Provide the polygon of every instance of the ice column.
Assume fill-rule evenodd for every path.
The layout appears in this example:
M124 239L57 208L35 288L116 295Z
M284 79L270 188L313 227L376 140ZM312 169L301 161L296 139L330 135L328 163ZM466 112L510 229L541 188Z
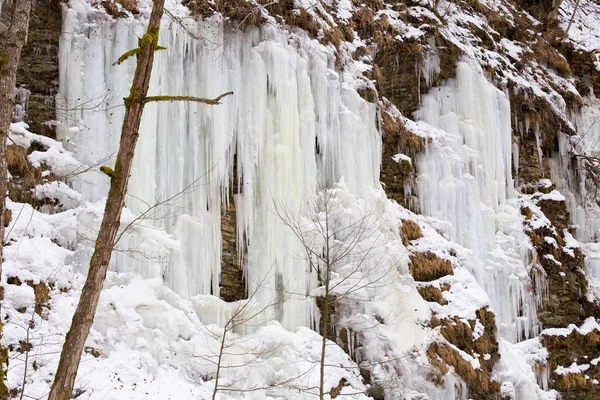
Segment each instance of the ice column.
M457 66L457 77L441 87L435 88L422 98L422 108L415 113L418 119L444 131L444 136L436 139L417 160L419 196L422 213L441 219L445 235L473 252L471 271L488 294L499 323L500 333L509 340L516 341L535 332L537 323L535 301L529 290L527 240L523 233L518 208L514 199L514 186L511 174L511 139L510 108L507 96L487 81L478 67L466 61L460 61Z
M333 69L334 59L324 46L303 36L294 36L269 26L240 33L228 32L220 21L191 22L186 28L205 40L193 39L180 25L163 23L160 44L168 49L157 53L150 88L150 95L184 95L212 97L228 91L236 92L215 107L194 103L152 103L145 108L126 206L138 216L157 203L142 223L168 231L181 245L158 267L148 268L144 260L117 259L119 270L138 272L147 277L163 277L166 283L182 295L218 294L221 257L221 201L229 191L232 178L238 181L239 193L235 193L238 237L245 238L247 246L245 271L248 288L260 305L277 304L272 314L290 328L300 325L311 326L314 309L312 298L306 296L316 284L297 241L273 211L276 204L298 211L318 190L344 179L347 189L359 197L367 197L373 188L378 188L381 142L376 122L376 107L361 98ZM126 94L133 75L134 58L117 67L111 65L121 54L137 46L137 36L143 32L144 21L130 20L109 21L94 17L94 11L68 9L65 16L65 31L60 45L61 90L57 99L61 127L59 135L73 150L77 158L90 165L102 159L102 164L113 165L123 114L122 99ZM100 201L107 193L108 179L95 168L72 182L88 201ZM131 237L128 246L137 249L146 239ZM237 161L237 176L233 176L234 156Z

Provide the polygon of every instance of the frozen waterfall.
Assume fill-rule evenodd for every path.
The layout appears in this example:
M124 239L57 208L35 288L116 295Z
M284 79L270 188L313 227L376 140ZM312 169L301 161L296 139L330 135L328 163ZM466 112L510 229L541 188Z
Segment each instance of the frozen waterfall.
M164 228L180 243L179 248L155 252L160 243L148 242L151 238L130 237L126 248L148 248L162 257L117 257L115 269L140 273L144 277L163 277L170 287L182 295L218 294L221 257L221 203L232 189L231 182L237 180L240 193L235 193L238 237L245 238L247 246L245 271L249 293L255 293L260 304L272 303L283 286L287 292L296 294L285 301L294 312L282 313L282 324L288 328L313 325L313 302L307 295L317 285L306 260L293 255L304 253L297 240L273 211L273 204L280 204L297 211L322 188L343 180L348 191L358 196L368 196L372 188L378 188L381 145L375 105L368 103L333 69L334 57L326 48L302 36L291 37L273 27L248 28L246 32L231 33L218 21L194 23L186 27L203 40L194 39L179 25L166 20L162 26L160 44L168 49L157 53L149 94L212 97L231 90L235 92L216 107L193 103L172 103L150 104L145 109L126 205L133 215L140 215L156 203L161 203L142 224ZM60 92L57 98L60 121L60 139L69 143L76 157L89 165L99 163L113 165L124 111L122 98L128 91L135 65L131 59L117 68L111 65L121 55L134 47L145 26L142 22L131 20L89 22L93 11L69 9L66 13L60 48ZM109 180L96 168L75 179L74 184L86 201L99 201L107 192Z
M441 230L446 237L471 250L474 256L467 263L479 283L488 293L502 337L514 342L537 333L536 300L532 294L528 271L530 267L528 242L523 230L512 177L510 105L506 95L487 81L479 67L468 61L460 61L457 66L457 75L444 86L435 88L422 98L421 109L415 114L418 119L444 131L444 135L433 142L418 159L417 165L420 206L423 213L444 221Z

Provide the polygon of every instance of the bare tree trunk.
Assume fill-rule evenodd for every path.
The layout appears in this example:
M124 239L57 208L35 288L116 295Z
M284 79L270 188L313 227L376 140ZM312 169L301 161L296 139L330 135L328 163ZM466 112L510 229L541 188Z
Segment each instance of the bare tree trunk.
M327 338L330 324L330 295L331 263L332 260L330 242L331 236L329 230L329 204L327 201L325 204L325 254L325 264L326 269L325 274L325 293L323 315L322 340L321 346L320 369L319 394L319 399L322 400L324 399L325 366Z
M106 275L120 222L120 218L124 203L137 140L140 133L138 133L150 80L155 51L158 43L160 23L164 9L164 0L155 0L146 34L139 41L139 51L133 83L128 97L124 99L126 109L118 153L114 171L111 175L111 184L105 207L104 215L85 284L83 288L78 306L73 317L71 328L67 334L60 361L48 400L67 400L71 397L80 360L85 342L93 322L101 291Z
M12 5L12 17L8 26L4 28L0 20L0 262L3 262L4 231L5 219L6 197L8 186L6 151L6 145L9 127L12 118L13 102L13 93L16 81L16 74L22 48L26 40L28 24L33 0L16 0ZM6 374L8 362L8 349L0 345L0 399L8 399L8 390L6 384ZM3 5L4 13L8 12L9 6ZM2 323L0 319L0 340L2 337Z
M228 331L229 324L231 320L226 323L221 341L219 353L218 358L216 374L215 378L215 382L212 396L212 400L216 400L218 389L218 385L222 363L225 345L226 336Z

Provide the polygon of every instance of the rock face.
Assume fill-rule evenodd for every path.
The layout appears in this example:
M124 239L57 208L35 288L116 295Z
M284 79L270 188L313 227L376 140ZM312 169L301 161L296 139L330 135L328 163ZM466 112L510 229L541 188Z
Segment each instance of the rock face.
M59 77L58 56L58 48L62 25L62 18L61 3L56 0L36 0L34 6L30 20L28 41L24 47L22 52L20 65L17 74L17 82L22 88L31 92L27 105L27 116L26 120L32 131L49 136L54 137L54 129L45 123L56 119L55 113L54 96L57 90Z
M243 270L243 254L240 258L238 251L236 225L236 215L235 198L234 194L238 193L238 185L234 177L231 187L231 191L226 202L222 204L221 219L222 249L222 257L220 287L220 295L223 300L230 302L247 298L246 288ZM243 237L239 240L243 243Z
M226 301L231 302L246 298L246 294L245 281L243 273L243 269L238 257L236 238L236 210L233 198L231 198L228 204L223 204L221 219L222 249L221 280L220 281L220 296Z

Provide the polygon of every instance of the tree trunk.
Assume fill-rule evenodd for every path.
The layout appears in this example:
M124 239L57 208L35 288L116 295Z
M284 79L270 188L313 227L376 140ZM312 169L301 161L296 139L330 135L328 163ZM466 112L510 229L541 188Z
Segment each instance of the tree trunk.
M32 0L16 0L12 5L4 4L3 11L7 14L12 8L12 16L7 27L3 27L0 19L0 240L0 261L3 261L4 234L6 199L8 187L6 148L7 137L12 116L13 106L13 93L15 86L17 69L22 48L26 40L28 23L32 5ZM0 345L0 399L8 399L8 390L6 384L6 376L8 360L8 349ZM0 340L2 337L2 323L0 318Z
M324 400L325 390L324 386L325 378L325 364L327 339L331 317L329 312L330 302L330 284L332 264L330 241L331 237L329 230L329 203L330 199L327 199L325 205L325 260L326 264L325 279L325 297L324 302L325 306L323 311L323 321L322 334L321 351L319 375L319 399Z
M67 334L60 361L48 400L67 400L71 397L80 360L85 342L93 322L101 291L106 275L120 222L120 218L124 203L137 140L140 133L138 133L150 80L154 57L158 41L160 24L164 9L164 0L155 0L146 34L139 41L139 51L133 83L128 97L124 99L126 108L118 154L105 207L104 215L85 284L83 288L78 306L73 317L71 328Z

